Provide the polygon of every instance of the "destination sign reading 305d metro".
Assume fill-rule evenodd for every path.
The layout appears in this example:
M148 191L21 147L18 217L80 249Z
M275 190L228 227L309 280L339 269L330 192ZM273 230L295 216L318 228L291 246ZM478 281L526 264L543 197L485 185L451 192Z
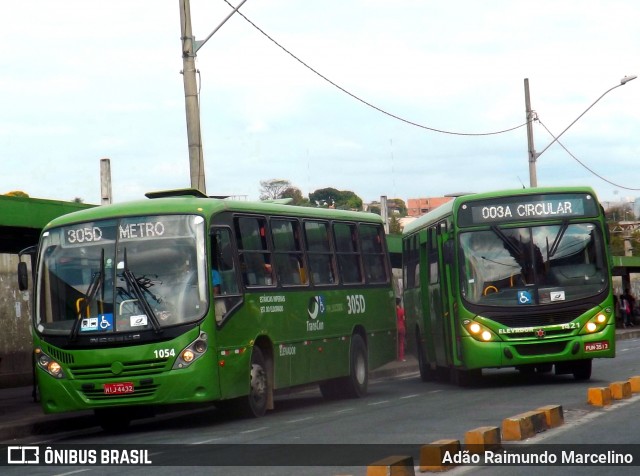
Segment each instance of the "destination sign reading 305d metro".
M597 204L591 195L585 194L568 194L552 195L548 194L535 196L515 196L470 202L462 205L459 211L458 217L460 226L468 226L489 223L522 221L561 218L597 216Z

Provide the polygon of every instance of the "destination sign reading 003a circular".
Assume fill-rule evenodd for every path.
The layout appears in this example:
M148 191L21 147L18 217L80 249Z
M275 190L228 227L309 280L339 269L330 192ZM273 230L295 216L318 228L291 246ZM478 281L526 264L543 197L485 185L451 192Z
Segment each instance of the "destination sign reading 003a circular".
M593 216L598 216L595 202L589 194L565 194L557 196L549 195L514 197L507 197L503 199L494 199L463 204L459 212L459 225L466 226L498 222L536 220L542 219Z

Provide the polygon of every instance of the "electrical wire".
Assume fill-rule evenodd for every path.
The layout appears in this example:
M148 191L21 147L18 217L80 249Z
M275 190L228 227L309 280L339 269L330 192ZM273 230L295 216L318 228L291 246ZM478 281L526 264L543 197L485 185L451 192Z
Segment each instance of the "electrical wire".
M633 188L624 186L613 182L604 177L593 170L581 161L573 154L557 139L540 119L536 117L538 121L544 128L553 138L571 157L592 174L602 180L616 187L621 188L627 190L636 191L640 190L640 188Z
M235 12L244 19L264 36L290 56L319 77L344 93L365 105L377 111L390 117L410 125L434 132L452 135L467 136L485 136L501 134L518 129L527 125L530 121L524 123L514 127L498 131L478 133L467 133L443 130L427 126L411 121L389 112L371 103L352 93L328 78L299 58L287 49L249 19L239 10ZM235 8L228 0L224 0L231 8Z

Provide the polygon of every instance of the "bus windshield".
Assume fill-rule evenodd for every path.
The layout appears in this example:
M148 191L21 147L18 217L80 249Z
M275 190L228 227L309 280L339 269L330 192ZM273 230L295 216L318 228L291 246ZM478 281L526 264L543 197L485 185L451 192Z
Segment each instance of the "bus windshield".
M598 294L608 287L608 277L603 245L595 223L570 223L566 221L561 224L513 228L502 228L495 225L486 230L460 233L461 294L469 303L496 306L545 305L578 300Z
M105 220L78 224L47 230L43 235L40 249L36 304L36 329L43 334L67 335L72 340L84 336L150 331L159 332L165 327L192 322L203 317L208 307L204 218L194 215L158 215Z

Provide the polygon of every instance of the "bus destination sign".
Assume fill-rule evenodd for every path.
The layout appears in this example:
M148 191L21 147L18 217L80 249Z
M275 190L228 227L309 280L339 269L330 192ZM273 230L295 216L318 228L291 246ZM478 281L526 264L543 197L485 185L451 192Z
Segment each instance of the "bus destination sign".
M533 220L578 217L594 217L598 215L596 200L589 194L569 194L553 195L547 194L535 196L514 196L469 202L462 205L459 210L458 219L460 226L467 226L505 222L515 222Z

